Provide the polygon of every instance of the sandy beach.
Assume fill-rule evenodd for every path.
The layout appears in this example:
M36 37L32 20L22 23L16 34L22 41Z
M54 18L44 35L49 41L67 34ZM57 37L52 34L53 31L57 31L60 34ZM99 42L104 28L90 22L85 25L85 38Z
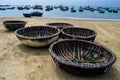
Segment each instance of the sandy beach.
M113 21L91 20L87 20L61 19L56 19L38 18L0 18L0 80L120 80L120 21ZM53 22L64 22L72 24L76 27L82 27L92 29L96 31L97 32L97 36L95 40L97 42L108 48L113 51L116 55L117 56L117 60L114 65L113 65L109 71L101 75L91 77L87 77L77 76L70 74L62 70L55 65L49 53L48 48L43 48L35 49L23 46L16 36L14 32L11 32L6 29L2 23L6 20L22 20L27 21L26 27L31 26L46 25L46 23Z

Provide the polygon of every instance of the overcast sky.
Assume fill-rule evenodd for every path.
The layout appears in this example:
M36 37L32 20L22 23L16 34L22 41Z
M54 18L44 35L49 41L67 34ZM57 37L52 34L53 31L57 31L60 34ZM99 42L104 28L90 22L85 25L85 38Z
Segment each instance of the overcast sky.
M98 6L107 6L116 7L120 7L120 0L0 0L0 5L3 4L18 5L24 5L31 4L29 5L34 4L40 4L45 5L49 4L53 5L57 4L55 5L61 5L59 4L64 5L83 5Z

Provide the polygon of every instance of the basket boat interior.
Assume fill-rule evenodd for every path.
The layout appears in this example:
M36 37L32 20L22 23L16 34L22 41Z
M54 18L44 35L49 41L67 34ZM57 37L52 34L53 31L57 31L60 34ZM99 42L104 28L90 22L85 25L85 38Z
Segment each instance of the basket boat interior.
M59 32L58 31L56 28L44 26L36 27L38 26L32 26L34 27L29 27L23 28L17 31L17 34L27 37L34 37L32 38L39 37L48 37L53 35Z
M96 32L92 30L83 28L66 28L62 30L62 33L66 35L71 37L84 38L88 38L96 35Z
M4 24L20 24L27 23L25 21L5 21Z
M68 23L49 23L46 25L54 26L59 28L68 27L73 27L73 25Z
M53 51L57 57L61 58L60 59L69 63L85 64L98 64L96 63L101 64L105 64L109 63L110 58L111 60L112 54L110 54L110 52L105 50L103 47L100 47L94 44L89 44L85 42L77 41L62 41L64 42L60 42L56 44L52 47Z

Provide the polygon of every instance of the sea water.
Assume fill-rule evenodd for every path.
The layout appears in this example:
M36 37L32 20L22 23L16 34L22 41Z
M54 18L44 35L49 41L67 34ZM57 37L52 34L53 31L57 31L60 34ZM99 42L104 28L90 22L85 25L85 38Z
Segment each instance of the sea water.
M0 10L0 17L24 17L23 14L24 13L30 13L34 11L38 11L43 13L42 17L45 18L86 18L95 19L93 18L98 19L115 19L120 20L120 11L119 9L118 13L116 13L105 11L105 13L100 13L96 10L92 12L93 11L84 10L83 12L79 12L79 6L69 6L68 5L69 9L68 11L61 11L60 9L56 9L52 8L54 9L50 11L45 11L45 6L43 6L43 10L35 10L31 9L27 10L23 9L25 10L19 10L16 8L12 10L7 10L9 9L4 10ZM71 12L70 8L73 7L75 7L73 8L77 11L75 12Z

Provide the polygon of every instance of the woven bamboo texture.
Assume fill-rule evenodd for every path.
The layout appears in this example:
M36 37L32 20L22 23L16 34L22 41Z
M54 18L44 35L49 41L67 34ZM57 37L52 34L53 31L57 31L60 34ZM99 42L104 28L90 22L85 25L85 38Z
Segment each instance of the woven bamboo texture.
M3 24L8 30L13 31L17 30L17 29L25 27L25 26L27 22L25 21L16 21L18 20L14 21L16 20L12 20L10 21L4 21Z
M91 41L93 42L97 34L94 30L89 29L85 28L80 28L74 27L72 28L65 28L61 30L61 34L62 38L67 39L65 38L70 39L80 39L84 40Z
M64 70L70 73L78 75L95 75L103 73L107 71L108 71L108 70L116 60L116 57L114 53L110 50L100 45L96 44L95 43L83 40L62 40L64 41L59 41L52 44L49 49L51 55L53 59L57 66L58 66Z
M67 23L48 23L47 25L56 27L60 29L62 29L68 27L73 27L74 25Z
M60 30L56 28L47 26L32 26L30 27L22 28L15 31L17 37L21 40L24 45L33 47L37 47L46 46L50 44L58 39L58 36L60 32Z

